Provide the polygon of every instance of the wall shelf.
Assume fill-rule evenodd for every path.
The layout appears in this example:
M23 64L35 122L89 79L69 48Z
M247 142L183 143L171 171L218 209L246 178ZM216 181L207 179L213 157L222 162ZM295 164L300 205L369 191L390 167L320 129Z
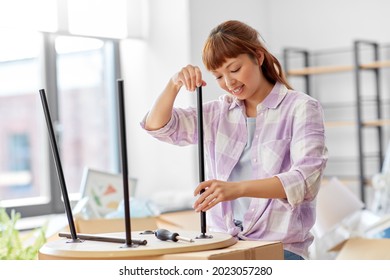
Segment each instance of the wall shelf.
M351 126L355 126L356 124L356 122L352 121L326 121L325 124L326 127L340 127Z
M379 161L380 170L383 162L383 155L384 151L383 144L383 127L390 126L390 119L384 119L382 115L381 105L381 90L379 77L381 68L390 67L390 60L380 60L379 55L379 44L375 42L358 40L353 43L353 65L347 65L311 66L309 60L310 51L306 49L294 48L285 48L283 51L284 67L287 77L302 77L305 81L305 87L304 92L311 96L310 79L311 76L347 72L354 73L354 78L351 79L351 84L355 83L355 100L356 120L352 121L347 121L343 120L337 121L325 121L326 128L349 127L356 127L358 132L358 147L357 158L359 162L358 180L360 187L360 195L363 202L365 202L365 187L369 185L370 180L367 178L365 160L368 156L364 151L364 137L363 130L366 128L371 128L375 130L377 152L374 157ZM362 95L364 79L362 77L362 71L371 71L374 75L374 83L375 91L369 96L374 97L367 101L367 96L363 97ZM374 115L370 121L363 118L363 105L369 102L373 105ZM299 55L300 60L303 61L303 67L297 68L289 68L291 54ZM361 54L362 46L372 54L372 62L361 62Z
M376 69L390 67L390 60L385 60L387 61L376 61L369 63L361 64L360 67L362 69Z
M343 72L352 71L355 67L351 65L341 65L339 66L332 66L312 67L307 67L299 69L292 69L287 72L288 77L289 76L298 76L311 75L326 74Z
M371 127L386 126L390 125L390 119L383 119L379 120L375 120L367 121L363 121L362 124L364 127Z
M308 67L297 69L292 69L288 70L287 75L290 76L299 76L312 75L327 74L345 72L353 71L356 67L353 65L334 65L332 66L309 67ZM360 65L360 69L377 69L381 68L390 67L390 61L374 61L374 62L362 64Z

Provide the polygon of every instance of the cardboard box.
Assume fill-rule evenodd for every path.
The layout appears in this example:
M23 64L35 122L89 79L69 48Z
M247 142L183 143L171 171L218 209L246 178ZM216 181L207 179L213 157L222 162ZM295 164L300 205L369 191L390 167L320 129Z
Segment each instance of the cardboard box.
M268 242L264 241L238 241L237 243L229 247L221 249L211 250L206 251L192 252L176 254L169 254L163 255L158 259L167 260L283 260L284 258L283 247L282 243L277 241L273 242L273 241Z
M323 235L319 237L324 249L328 252L339 252L348 240L358 237L363 238L372 238L379 232L388 224L390 227L390 217L385 216L381 218L367 210L363 210L358 212L357 212L341 222L335 227L330 231Z
M123 219L103 219L105 218L97 219L84 219L76 217L75 220L75 228L77 233L94 234L104 233L121 232L125 232L125 223ZM156 217L146 217L142 218L131 218L131 230L135 231L154 230L158 228L157 224ZM52 241L59 238L58 231L47 238L48 241ZM63 229L59 230L61 232L70 232L69 226L65 226Z
M88 220L77 218L79 219L75 219L75 225L77 233L84 233L93 234L100 233L121 232L125 232L125 223L124 219L92 219ZM136 231L153 230L157 229L156 217L146 217L144 218L131 218L131 230Z
M388 259L388 253L383 251L389 251L389 241L385 239L381 234L385 230L390 228L390 215L382 216L364 208L364 203L343 183L336 178L332 178L329 182L324 181L318 196L317 203L317 219L313 231L315 238L316 258L321 259ZM333 199L337 196L337 200Z
M378 239L360 238L358 237L347 240L341 248L339 253L336 258L338 260L390 260L390 239Z
M200 214L192 210L186 210L188 211L183 211L167 213L164 213L156 217L156 222L159 228L164 228L170 230L200 230L201 227L200 222Z
M194 211L182 211L178 212L175 212L163 214L153 217L131 218L131 230L135 231L154 230L158 228L164 228L170 230L200 230L200 215ZM76 232L92 234L98 233L123 232L125 231L125 223L123 218L116 218L110 219L106 218L92 219L84 219L76 216L75 221Z
M390 216L386 215L374 223L367 225L361 230L355 232L355 236L351 236L333 248L331 249L334 251L338 251L337 260L344 260L348 259L353 260L390 260L390 239L383 234L388 232L390 227Z
M317 241L322 246L323 254L327 254L332 256L332 259L377 259L386 258L386 254L383 254L382 250L389 250L388 244L388 239L381 237L381 232L390 226L390 220L388 215L381 218L370 213L370 212L366 210L356 213L337 227L335 227L332 231L321 237L320 243Z

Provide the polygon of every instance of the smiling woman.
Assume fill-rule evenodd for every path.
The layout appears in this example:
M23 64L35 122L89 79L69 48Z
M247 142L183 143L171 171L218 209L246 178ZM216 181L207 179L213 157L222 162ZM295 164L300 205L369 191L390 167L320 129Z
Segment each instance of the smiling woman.
M220 24L210 32L203 49L203 61L206 67L216 78L218 84L226 93L218 99L205 103L203 107L204 140L206 164L208 168L208 178L197 186L193 193L197 198L193 206L197 212L209 211L210 231L226 232L244 240L281 240L284 245L286 259L303 259L308 257L308 248L314 239L310 231L315 222L315 200L327 160L322 109L318 101L301 92L292 90L284 76L280 63L261 43L259 34L255 29L240 21L230 20ZM194 65L187 65L172 76L167 85L140 124L151 135L162 141L181 146L198 143L199 117L194 107L185 108L173 107L182 86L191 91L197 87L206 87L200 68Z

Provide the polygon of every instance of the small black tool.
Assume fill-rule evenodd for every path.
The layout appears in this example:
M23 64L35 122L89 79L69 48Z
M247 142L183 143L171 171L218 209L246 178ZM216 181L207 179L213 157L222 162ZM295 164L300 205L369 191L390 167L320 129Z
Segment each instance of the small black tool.
M155 236L159 239L163 241L171 240L172 241L176 242L180 240L183 241L190 242L194 242L194 240L190 238L182 237L177 233L175 231L174 233L169 231L170 230L163 229L159 229L155 231Z

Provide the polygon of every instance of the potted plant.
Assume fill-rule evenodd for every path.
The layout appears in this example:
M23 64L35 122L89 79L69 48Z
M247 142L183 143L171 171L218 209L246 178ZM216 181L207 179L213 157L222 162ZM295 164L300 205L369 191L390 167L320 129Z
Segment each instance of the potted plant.
M46 238L45 234L46 228L45 226L26 233L21 235L19 231L16 227L16 223L21 217L20 213L16 213L15 210L11 210L11 215L8 215L4 208L0 208L0 260L30 260L37 259L38 252L42 245L46 242Z

